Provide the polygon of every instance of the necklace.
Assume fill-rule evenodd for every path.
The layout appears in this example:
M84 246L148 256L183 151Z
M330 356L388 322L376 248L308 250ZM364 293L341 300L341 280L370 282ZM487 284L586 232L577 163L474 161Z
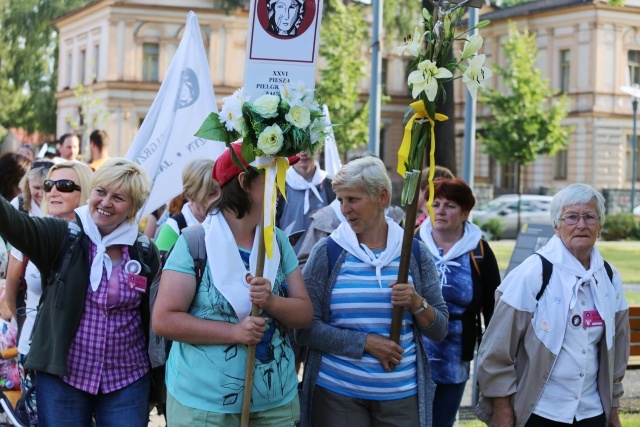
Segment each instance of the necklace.
M386 241L384 241L378 245L372 246L367 245L367 247L371 250L376 250L381 248L385 246L386 245Z

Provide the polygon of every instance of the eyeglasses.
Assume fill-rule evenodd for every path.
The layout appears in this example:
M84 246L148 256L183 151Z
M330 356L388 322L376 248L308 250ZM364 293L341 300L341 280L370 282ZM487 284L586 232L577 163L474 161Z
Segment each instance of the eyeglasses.
M49 161L37 161L33 163L32 162L31 169L41 168L50 169L54 164L53 162Z
M561 218L560 219L566 223L564 224L571 225L577 225L581 217L584 219L585 224L590 225L596 225L599 221L599 216L594 213L586 213L581 215L577 214L568 214Z
M66 179L55 181L49 179L44 181L43 188L46 193L49 193L55 185L57 191L67 193L71 193L75 191L81 191L81 187L73 182L72 180Z

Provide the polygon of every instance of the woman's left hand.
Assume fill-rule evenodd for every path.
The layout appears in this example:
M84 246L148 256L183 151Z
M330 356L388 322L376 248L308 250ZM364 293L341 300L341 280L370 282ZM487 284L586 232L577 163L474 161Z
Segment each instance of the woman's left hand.
M621 422L619 418L618 408L616 407L612 407L610 413L608 422L607 426L610 427L620 427L622 426Z
M391 302L393 306L408 307L411 311L422 302L422 298L415 292L414 284L404 283L398 283L395 281L388 286L392 288Z
M261 277L256 277L248 274L246 279L250 286L249 291L249 295L251 302L263 309L267 307L273 295L272 291L271 282L267 278Z

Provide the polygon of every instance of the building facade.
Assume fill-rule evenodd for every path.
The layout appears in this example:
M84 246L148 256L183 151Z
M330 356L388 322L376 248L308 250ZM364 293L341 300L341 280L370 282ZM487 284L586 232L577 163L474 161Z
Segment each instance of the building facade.
M632 119L631 98L620 90L620 86L640 83L640 0L627 0L624 8L611 7L603 0L539 0L504 10L482 8L480 19L491 19L491 25L481 30L485 41L482 50L489 64L506 65L501 45L508 35L509 21L537 36L539 51L538 64L550 81L551 87L567 94L570 101L569 114L564 123L573 127L567 148L552 158L541 156L524 170L524 186L528 192L552 192L574 182L588 183L599 189L629 189L631 185L631 151ZM248 18L248 9L227 13L215 8L212 0L97 0L56 20L60 40L57 121L59 135L79 126L88 132L97 127L105 128L111 136L110 155L125 155L151 104L180 41L189 10L194 10L198 17L208 58L212 81L219 107L223 98L243 84ZM394 54L392 45L382 45L382 87L389 100L383 105L380 155L391 171L395 168L398 148L403 134L402 116L411 99L406 81L408 59ZM475 159L475 184L498 193L515 191L515 168L511 165L499 165L482 152L482 147L477 143ZM456 107L456 161L458 173L462 171L465 89L457 79L454 96ZM479 103L477 114L478 130L491 125L488 109ZM369 94L368 74L361 84L363 101ZM495 75L488 84L503 90Z

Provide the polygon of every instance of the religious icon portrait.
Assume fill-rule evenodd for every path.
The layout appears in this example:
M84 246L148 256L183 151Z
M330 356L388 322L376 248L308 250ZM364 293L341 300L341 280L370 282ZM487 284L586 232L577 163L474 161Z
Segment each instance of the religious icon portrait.
M269 24L267 30L274 35L282 37L296 37L305 14L305 0L265 0L267 7Z

